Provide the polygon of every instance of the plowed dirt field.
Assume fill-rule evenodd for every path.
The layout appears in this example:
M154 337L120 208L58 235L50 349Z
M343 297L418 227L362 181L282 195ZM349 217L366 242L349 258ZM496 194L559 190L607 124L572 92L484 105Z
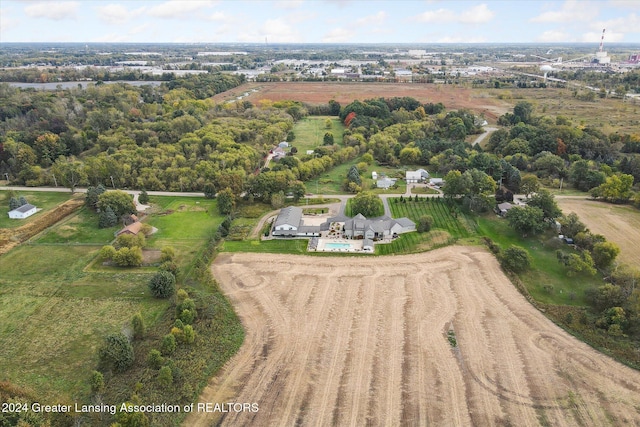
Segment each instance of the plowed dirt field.
M479 247L449 247L422 254L404 256L341 258L254 254L219 254L211 269L237 310L247 331L245 344L219 375L204 390L200 401L213 403L234 402L259 403L258 412L192 413L184 425L272 426L277 425L349 426L376 425L402 426L447 425L464 426L517 425L592 426L640 424L640 373L610 359L564 332L529 304L503 274L493 256Z

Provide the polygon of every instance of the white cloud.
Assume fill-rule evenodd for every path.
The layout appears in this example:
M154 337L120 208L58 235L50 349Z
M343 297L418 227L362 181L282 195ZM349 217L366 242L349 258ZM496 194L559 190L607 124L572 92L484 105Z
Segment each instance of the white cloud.
M495 13L489 9L486 4L481 4L472 8L461 13L459 20L460 23L475 24L485 23L491 21Z
M452 10L443 8L427 11L415 17L413 20L428 23L451 23L476 24L490 22L493 18L494 12L490 10L486 4L480 4L470 9L465 10L458 14Z
M269 41L270 42L280 43L303 42L299 32L292 27L282 18L268 19L260 30Z
M385 11L380 11L374 15L370 15L357 19L354 24L361 26L382 25L385 21L387 15Z
M614 31L621 32L626 32L631 33L640 32L640 17L634 13L631 14L621 17L604 21L597 22L591 25L591 28L595 30L602 29L606 29L606 34L605 36L608 40L609 33Z
M273 6L279 9L295 9L300 7L304 3L303 0L282 0L278 1L275 1Z
M455 15L453 11L446 9L440 8L442 9L427 11L415 17L414 20L427 23L452 22L455 20Z
M566 32L555 30L549 30L544 32L537 37L536 36L536 41L540 42L549 43L555 43L570 42L575 41L571 37L571 35Z
M588 32L583 34L582 35L580 41L588 43L600 43L602 35L602 32ZM624 38L624 33L617 32L611 31L606 31L605 37L604 44L611 42L621 42Z
M599 12L597 5L589 1L566 0L562 7L560 10L548 11L530 19L531 22L550 23L558 23L567 24L579 21L583 21L587 22L591 21L597 17Z
M336 43L349 42L353 40L354 35L353 31L343 28L334 28L324 35L322 42L325 43Z
M12 18L7 8L2 8L0 11L0 32L4 33L13 28L17 27L19 22L18 20Z
M39 2L31 4L25 7L24 11L27 16L34 18L42 18L54 20L76 19L79 3L75 1L64 1L60 2Z
M120 25L125 23L144 12L145 8L143 7L134 10L130 10L120 4L111 3L104 6L100 6L96 8L99 18L104 21L110 24Z
M638 10L640 7L639 1L637 0L610 0L609 5L619 8L628 8L634 10Z
M219 11L217 11L207 17L207 20L212 21L226 21L231 19L232 18L223 12Z
M483 43L487 41L485 37L471 37L471 38L467 35L453 35L449 36L445 36L435 41L438 43Z
M153 7L149 11L150 15L155 17L168 19L181 18L194 14L197 12L201 12L202 9L206 9L214 6L217 2L209 0L170 0Z

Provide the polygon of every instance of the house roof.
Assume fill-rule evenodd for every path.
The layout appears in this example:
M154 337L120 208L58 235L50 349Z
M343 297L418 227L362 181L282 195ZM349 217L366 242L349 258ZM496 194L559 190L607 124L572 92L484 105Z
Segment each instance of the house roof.
M514 207L511 203L505 202L503 203L497 205L499 206L497 206L500 211L507 211Z
M281 209L280 213L276 219L275 226L286 225L290 225L299 226L301 222L302 215L303 209L295 206L292 206Z
M33 205L28 203L26 204L21 206L13 210L12 211L12 212L16 212L25 213L37 207Z
M116 235L119 235L125 233L136 235L139 233L142 227L142 223L140 222L135 222L125 227L116 233Z
M398 218L394 221L403 227L411 227L416 225L413 221L408 218L404 217L400 217L402 218Z

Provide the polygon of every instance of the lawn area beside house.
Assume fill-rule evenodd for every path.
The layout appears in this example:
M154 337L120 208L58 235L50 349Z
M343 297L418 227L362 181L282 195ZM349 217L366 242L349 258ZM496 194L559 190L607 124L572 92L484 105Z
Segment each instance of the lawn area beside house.
M44 212L73 197L70 193L62 192L37 192L21 191L16 193L17 197L24 196L28 203L36 206L39 210L33 215L24 219L11 219L8 217L9 207L9 191L0 191L0 228L15 228L26 224L32 221Z

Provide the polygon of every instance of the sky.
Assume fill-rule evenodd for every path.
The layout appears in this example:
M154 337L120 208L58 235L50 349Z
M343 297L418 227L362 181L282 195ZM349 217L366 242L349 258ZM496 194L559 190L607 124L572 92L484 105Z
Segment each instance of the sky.
M0 42L65 42L188 43L504 43L562 43L575 42L598 43L606 27L605 42L640 43L640 0L492 1L398 0L394 1L372 0L286 0L278 1L256 0L171 0L167 1L93 0L66 1L0 0Z

